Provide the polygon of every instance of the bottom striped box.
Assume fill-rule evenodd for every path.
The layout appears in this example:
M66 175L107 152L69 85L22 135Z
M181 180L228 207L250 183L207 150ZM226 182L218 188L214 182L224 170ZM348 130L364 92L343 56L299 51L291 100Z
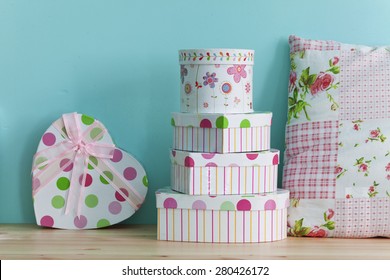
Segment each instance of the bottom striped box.
M164 189L156 192L157 207L158 215L158 226L157 239L162 240L189 242L232 243L247 243L270 242L284 239L287 235L287 208L289 204L289 192L285 190L280 190L272 193L257 195L202 196L198 195L190 195L178 193L169 189Z

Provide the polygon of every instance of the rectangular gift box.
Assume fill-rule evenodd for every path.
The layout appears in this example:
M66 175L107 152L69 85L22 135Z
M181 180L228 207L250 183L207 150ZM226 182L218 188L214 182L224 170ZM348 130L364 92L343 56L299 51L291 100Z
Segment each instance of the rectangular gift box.
M180 74L181 112L192 113L246 113L253 112L252 99L253 85L252 80L253 74L254 50L234 49L193 49L191 50L179 50Z
M245 153L229 153L225 154L192 152L176 150L171 150L171 182L173 190L184 193L194 195L202 195L206 194L211 195L221 194L225 195L236 194L247 194L273 192L277 189L277 176L279 160L279 151L273 149L268 151Z
M192 195L182 194L169 189L161 189L156 192L156 200L158 215L158 229L157 236L158 240L194 242L227 243L252 243L276 241L286 238L287 234L287 208L289 205L289 192L286 190L279 190L273 193L252 195L206 196Z
M255 112L257 113L237 114L224 114L220 113L204 114L178 113L172 113L171 123L174 127L173 144L173 148L179 150L193 151L211 153L222 153L245 152L268 150L270 149L270 131L272 116L272 112Z

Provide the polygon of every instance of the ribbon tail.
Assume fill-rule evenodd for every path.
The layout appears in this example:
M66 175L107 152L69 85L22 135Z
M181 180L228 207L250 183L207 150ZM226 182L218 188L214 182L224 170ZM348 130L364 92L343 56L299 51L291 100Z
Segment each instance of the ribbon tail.
M116 169L111 166L106 159L100 157L99 162L99 167L92 162L89 163L94 167L95 171L103 177L107 181L108 181L110 186L125 200L129 203L134 210L138 210L143 201L143 197L137 192L135 188L133 188L129 182L128 183L124 177L116 171ZM113 176L112 178L107 177L107 175L101 170L110 170Z
M86 177L80 170L84 170L83 165L85 160L83 155L78 151L76 153L73 161L74 165L72 172L69 189L66 201L65 212L66 216L70 213L72 209L75 209L75 205L80 199L80 194L82 186L84 186ZM82 182L80 184L80 178L82 178ZM77 209L76 212L79 212L79 209Z
M84 155L84 159L83 164L84 168L83 169L81 184L78 198L77 211L76 210L77 217L80 217L81 213L82 204L83 200L84 187L86 183L87 174L88 170L88 156L86 155Z

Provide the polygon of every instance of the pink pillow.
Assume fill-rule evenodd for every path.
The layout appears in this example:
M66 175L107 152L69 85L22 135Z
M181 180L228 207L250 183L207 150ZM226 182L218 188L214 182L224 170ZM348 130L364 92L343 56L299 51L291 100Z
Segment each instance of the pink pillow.
M288 218L289 234L293 236L332 237L346 237L361 238L379 236L390 237L390 138L390 47L373 47L345 44L333 41L324 41L304 39L294 36L289 36L291 68L289 80L288 121L286 128L286 144L283 181L284 188L289 189L291 194L291 205Z

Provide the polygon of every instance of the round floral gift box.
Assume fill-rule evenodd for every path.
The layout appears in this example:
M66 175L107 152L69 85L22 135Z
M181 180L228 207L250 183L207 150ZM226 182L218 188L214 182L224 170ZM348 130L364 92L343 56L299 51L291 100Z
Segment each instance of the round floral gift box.
M253 86L252 81L253 73L254 51L242 49L192 49L188 50L179 50L181 93L181 112L192 113L248 113L253 112L252 95Z

